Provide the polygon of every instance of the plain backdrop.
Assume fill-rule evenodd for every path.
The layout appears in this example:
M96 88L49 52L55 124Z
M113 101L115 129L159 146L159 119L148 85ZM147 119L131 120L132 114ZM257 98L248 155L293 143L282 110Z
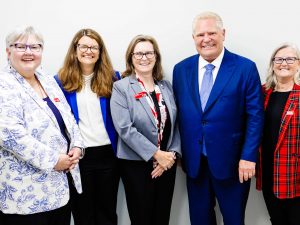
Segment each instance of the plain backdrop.
M256 62L263 82L264 81L268 62L273 49L283 42L293 42L300 46L300 26L299 13L300 3L296 0L287 0L283 1L275 0L270 1L256 0L249 1L227 0L220 1L216 0L122 0L87 0L83 1L75 0L46 1L36 0L2 0L0 4L0 67L6 66L5 38L8 33L17 26L24 25L32 25L41 31L45 40L45 46L42 64L43 69L51 75L55 74L62 65L67 50L74 34L81 28L92 28L99 32L105 43L116 70L123 71L125 67L125 52L130 41L136 34L146 34L154 36L159 44L162 55L163 66L166 78L172 81L172 70L174 65L181 60L196 53L192 37L191 25L194 17L200 12L208 10L216 12L222 17L226 31L225 47L229 50L247 57ZM178 167L173 203L171 213L170 225L190 225L184 172ZM261 193L256 191L253 179L246 212L246 225L270 225L269 219ZM130 225L127 210L123 186L120 184L118 203L119 225ZM218 224L223 224L220 214L218 212Z

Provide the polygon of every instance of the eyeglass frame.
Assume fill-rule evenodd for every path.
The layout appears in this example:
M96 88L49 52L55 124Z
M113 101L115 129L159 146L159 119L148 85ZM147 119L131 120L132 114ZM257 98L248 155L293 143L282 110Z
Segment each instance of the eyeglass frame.
M143 57L144 56L148 59L152 59L156 56L156 52L154 51L148 51L146 52L135 52L131 53L133 57L137 60L141 60ZM147 55L147 54L151 54L149 55L153 54L153 56L149 58ZM137 58L137 56L142 56L139 58Z
M39 43L37 44L28 44L30 45L26 44L18 43L14 43L9 45L10 47L14 47L15 48L17 52L27 52L25 51L29 48L30 51L35 53L39 52L43 49L43 45ZM32 48L35 46L39 46L38 50L36 51L34 50L33 52ZM24 51L17 47L19 45L23 46L25 47Z
M89 49L90 51L90 52L94 53L99 53L101 48L100 47L96 45L90 46L83 44L79 44L79 42L76 46L79 50L80 52L84 53L88 51ZM85 46L87 48L86 51L82 51L80 48ZM97 51L95 52L94 52L93 48L94 48L97 47Z
M285 60L286 64L294 64L295 62L296 61L300 59L296 57L289 57L285 58L279 57L275 57L271 60L276 64L282 64ZM279 62L280 61L282 62Z

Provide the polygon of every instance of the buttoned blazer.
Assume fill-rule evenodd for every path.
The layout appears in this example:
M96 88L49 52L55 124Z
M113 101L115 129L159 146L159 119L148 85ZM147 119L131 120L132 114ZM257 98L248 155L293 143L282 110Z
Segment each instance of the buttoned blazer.
M300 85L295 84L286 102L282 116L281 121L279 132L278 139L275 150L274 157L274 163L273 190L274 194L277 198L284 199L299 197L300 195L300 167L299 163L300 159L300 104ZM264 106L266 110L269 102L269 99L273 91L272 87L266 91L265 86L263 86L265 97ZM257 188L260 189L263 182L261 174L262 162L260 161L257 180Z
M110 106L114 125L119 136L117 151L117 157L122 159L133 160L142 160L146 161L150 160L158 148L158 132L155 120L150 107L145 97L136 98L135 96L142 91L142 90L137 80L133 74L114 83ZM165 80L157 82L169 113L171 124L171 133L167 145L167 149L161 149L168 151L175 151L181 154L180 145L180 139L179 132L176 121L177 115L177 111L171 84Z
M226 49L215 81L204 111L202 110L199 91L198 76L198 70L199 54L195 55L188 58L175 65L173 72L173 85L175 96L177 101L179 124L182 145L183 163L183 167L189 177L194 178L198 176L200 167L200 162L203 143L203 139L205 139L207 155L209 167L213 175L218 179L225 179L238 175L238 165L240 159L256 162L258 150L261 138L263 123L263 100L260 79L255 63L248 59L230 52Z
M117 148L117 141L118 137L112 121L110 109L110 98L103 97L99 97L99 106L101 109L101 111L105 127L113 149L116 154ZM78 107L77 102L77 95L75 91L71 92L65 91L60 81L58 75L55 75L54 77L56 81L59 85L65 96L71 108L73 114L78 125L79 119ZM120 78L119 72L116 71L115 74L117 79L119 80Z
M66 139L61 133L60 128L55 116L45 101L43 101L29 84L17 71L9 67L0 73L0 186L0 210L5 213L22 214L29 214L53 210L67 204L69 197L69 192L67 176L65 172L59 172L54 170L54 166L57 164L60 153L67 153L68 149L68 144ZM53 77L44 74L40 71L36 71L36 75L50 99L60 112L66 127L66 132L70 139L70 147L76 146L83 147L83 142L78 128L65 98ZM79 166L77 165L71 172L76 189L80 193L82 192Z

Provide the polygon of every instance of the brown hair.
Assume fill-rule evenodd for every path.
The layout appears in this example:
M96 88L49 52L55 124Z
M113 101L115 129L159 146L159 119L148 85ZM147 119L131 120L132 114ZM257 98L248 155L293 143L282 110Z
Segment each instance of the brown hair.
M99 52L99 58L96 63L94 69L94 75L91 82L91 90L99 96L110 97L112 92L113 81L116 80L115 73L113 69L111 61L106 49L103 41L100 35L95 31L91 29L82 29L76 33L71 43L64 61L63 67L59 70L58 75L64 89L69 92L75 91L78 92L82 89L83 85L83 80L82 71L80 67L80 63L78 60L76 51L79 40L84 36L90 37L90 38L95 40L98 44L100 49Z
M137 35L137 36L133 38L129 45L127 49L125 58L126 62L126 70L123 72L122 77L125 77L135 73L135 72L132 60L132 54L136 45L141 42L150 42L153 46L156 57L156 61L153 70L153 77L154 79L159 81L163 79L163 73L161 63L161 56L158 45L156 41L153 37L146 35Z

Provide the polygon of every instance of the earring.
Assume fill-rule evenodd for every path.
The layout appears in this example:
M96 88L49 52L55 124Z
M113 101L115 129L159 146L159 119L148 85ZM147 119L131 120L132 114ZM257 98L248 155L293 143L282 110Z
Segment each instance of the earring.
M7 59L7 63L10 69L12 68L11 63L8 57Z

